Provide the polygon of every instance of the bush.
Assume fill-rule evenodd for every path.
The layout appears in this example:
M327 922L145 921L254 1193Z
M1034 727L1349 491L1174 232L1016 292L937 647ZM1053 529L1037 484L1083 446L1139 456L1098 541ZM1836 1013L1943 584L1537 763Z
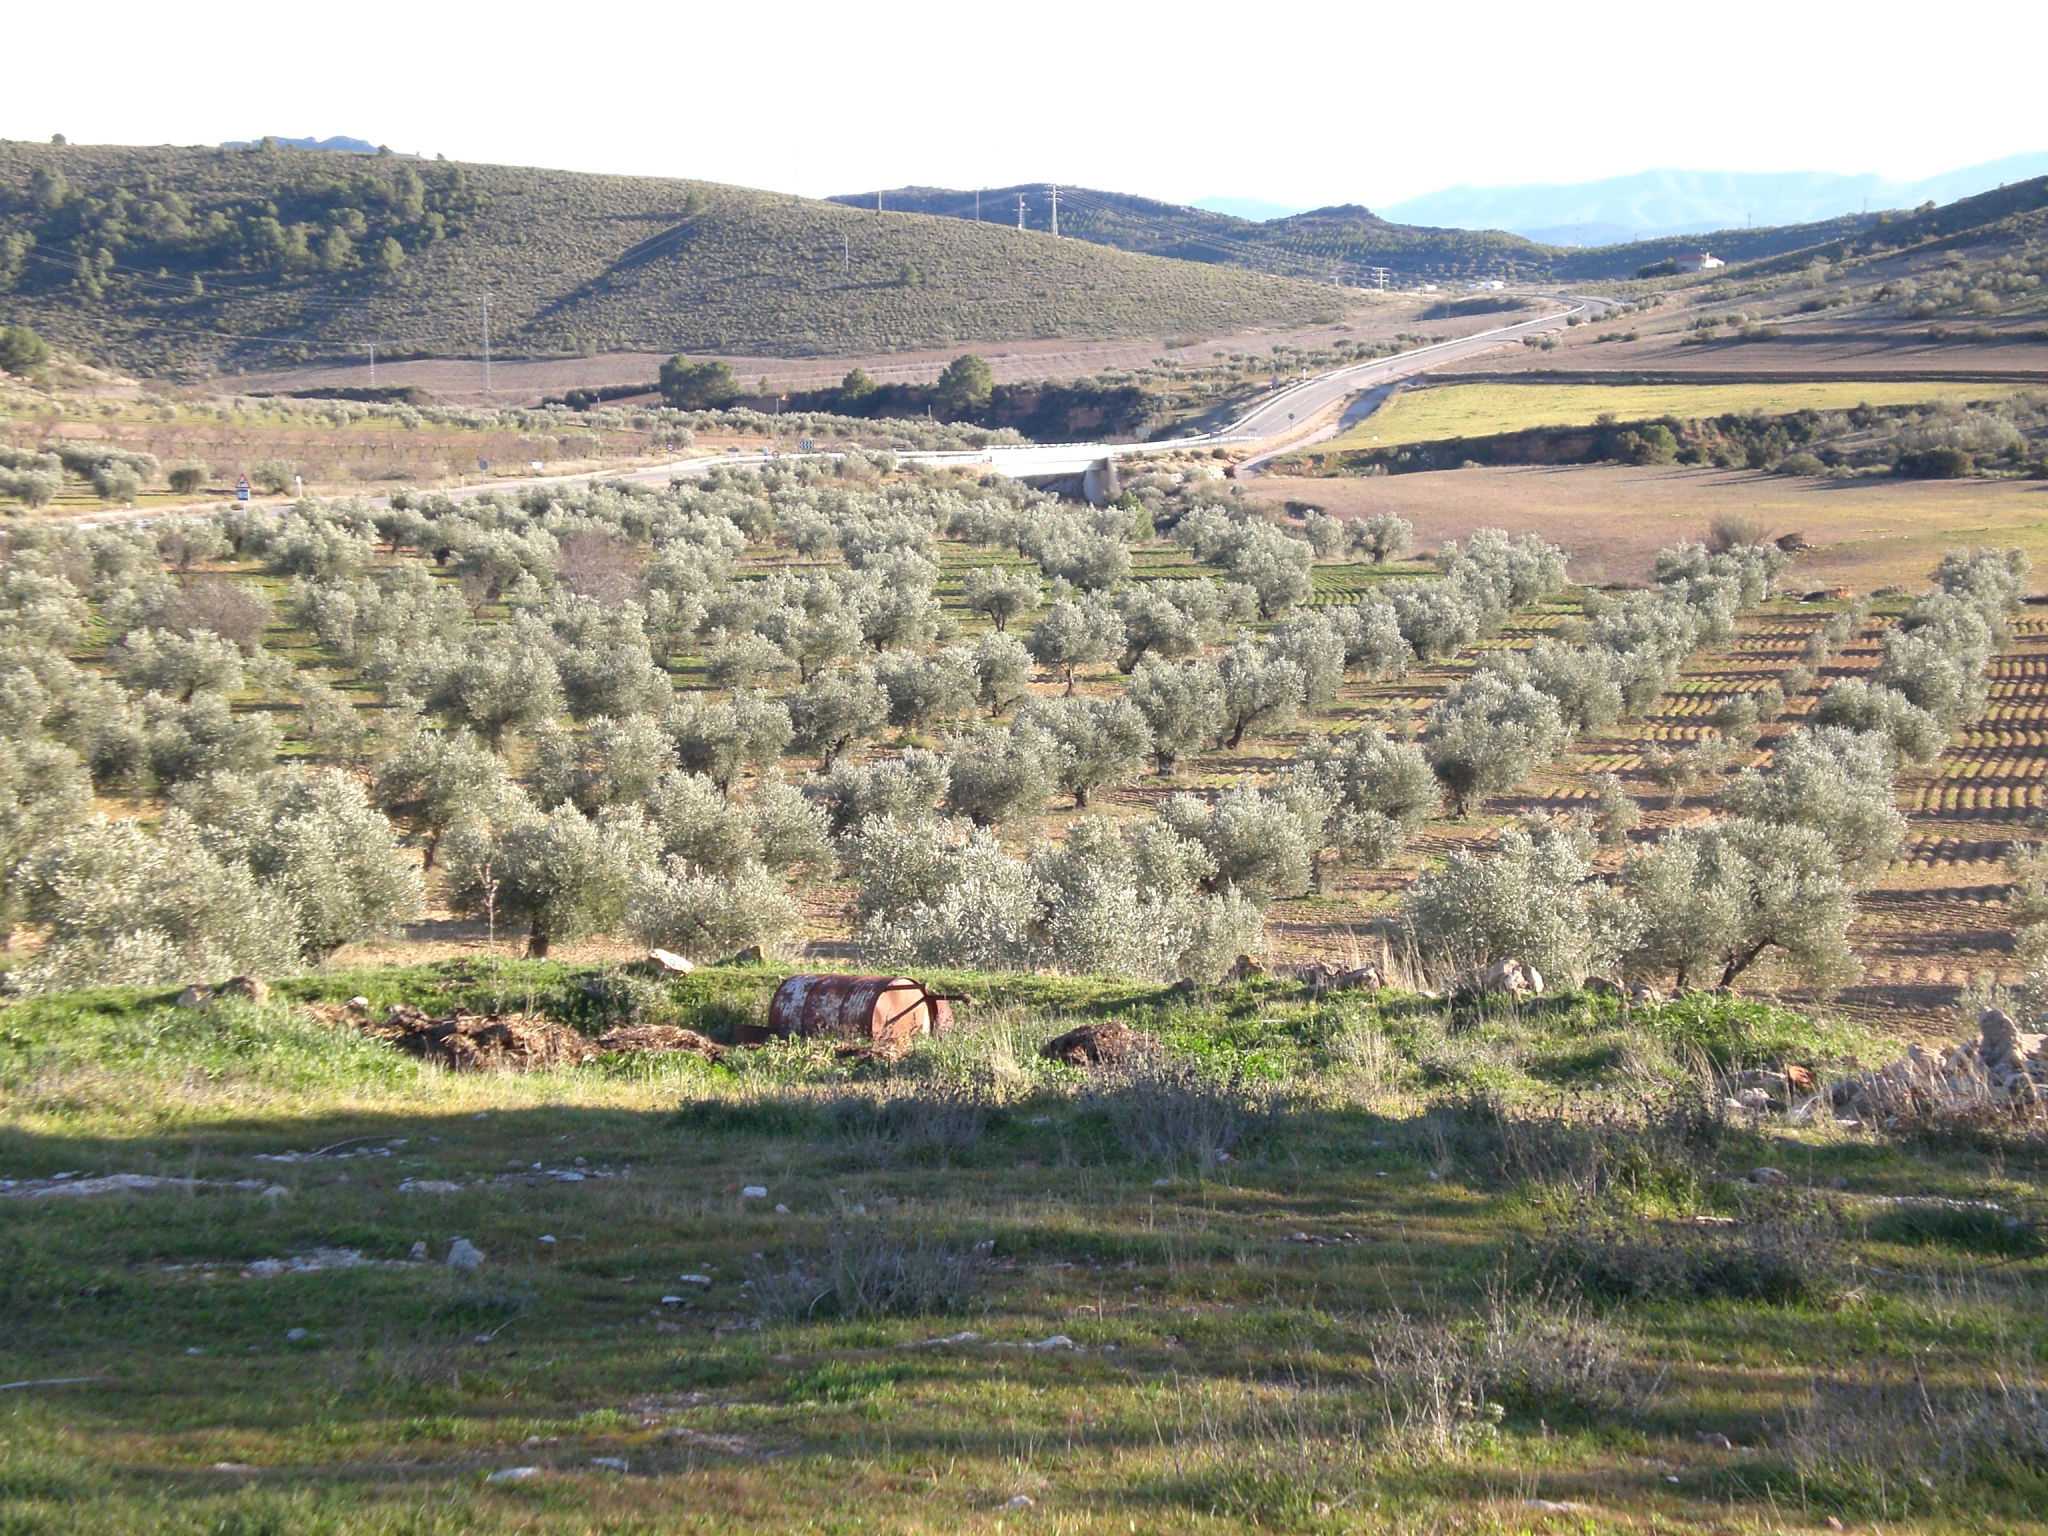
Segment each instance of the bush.
M762 1317L777 1322L800 1322L822 1317L857 1319L963 1312L980 1297L988 1264L983 1255L919 1232L903 1232L883 1222L833 1231L822 1250L787 1251L776 1260L753 1255L743 1265L746 1282Z
M1099 1080L1080 1098L1083 1109L1102 1120L1125 1155L1134 1161L1211 1168L1235 1152L1242 1140L1272 1121L1278 1108L1270 1092L1255 1085L1235 1071L1219 1078L1190 1063L1152 1057Z
M1754 1196L1730 1225L1646 1221L1639 1213L1604 1201L1584 1201L1554 1220L1534 1246L1534 1264L1540 1277L1572 1285L1585 1295L1607 1299L1723 1299L1781 1304L1819 1301L1831 1294L1846 1262L1839 1216L1831 1204L1797 1192Z

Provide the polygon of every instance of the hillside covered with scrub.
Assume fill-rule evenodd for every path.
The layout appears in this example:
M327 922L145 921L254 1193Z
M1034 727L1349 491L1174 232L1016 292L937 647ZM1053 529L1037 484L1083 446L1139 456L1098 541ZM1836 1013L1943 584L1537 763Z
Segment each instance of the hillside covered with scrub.
M852 210L830 203L707 183L332 154L287 148L140 148L0 142L0 313L82 356L141 373L199 372L363 357L470 356L481 351L484 294L494 354L529 357L615 351L827 355L1010 340L1222 333L1334 314L1338 301L1326 288L1278 277L1154 259L1003 227Z

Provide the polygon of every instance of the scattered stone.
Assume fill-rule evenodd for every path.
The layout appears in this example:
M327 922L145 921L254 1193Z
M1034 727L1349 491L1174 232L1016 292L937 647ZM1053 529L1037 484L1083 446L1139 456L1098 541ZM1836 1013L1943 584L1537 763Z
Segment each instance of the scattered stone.
M590 1462L590 1466L623 1473L629 1472L629 1463L624 1458L610 1457L593 1457Z
M260 1006L269 1002L270 990L266 982L256 977L243 975L234 977L221 984L215 995L219 998L244 1000Z
M694 962L664 948L653 948L648 953L647 959L650 963L664 971L675 974L688 974L696 968Z
M1749 1183L1765 1187L1784 1187L1791 1183L1789 1176L1782 1171L1768 1166L1761 1166L1752 1170L1749 1176Z
M1634 1006L1660 1006L1665 1000L1664 994L1656 988L1641 984L1631 984L1627 990L1628 1001Z
M741 1199L766 1199L770 1191L766 1186L754 1185L747 1185L740 1190Z
M193 984L180 991L175 1000L176 1007L191 1009L201 1008L210 1004L214 997L214 990L212 986L204 984Z
M1517 959L1501 959L1493 962L1481 971L1478 978L1478 989L1486 993L1518 997L1541 995L1544 989L1543 977L1535 968Z
M453 1193L460 1192L464 1186L457 1181L438 1179L415 1179L409 1178L400 1182L398 1187L403 1192L438 1193Z
M494 1471L487 1476L486 1481L495 1483L524 1481L539 1477L543 1469L536 1466L515 1466Z
M660 1304L664 1306L680 1306L685 1304L685 1298L679 1295L670 1294L660 1297Z
M298 1342L310 1338L310 1331L303 1327L294 1327L287 1330L284 1336L288 1342Z
M465 1238L457 1237L453 1241L444 1263L447 1267L473 1272L483 1264L486 1255Z
M1694 1435L1695 1441L1714 1449L1732 1452L1740 1449L1727 1435L1718 1432L1702 1431Z
M1008 1510L1028 1510L1035 1507L1035 1501L1031 1496L1024 1494L1018 1494L1006 1501L1003 1507Z
M557 1237L551 1234L543 1234L538 1237L537 1241L542 1244L553 1245L558 1243Z
M409 1256L412 1261L418 1263L424 1263L428 1258L428 1246L423 1240L414 1242L409 1252Z
M1039 1053L1042 1058L1079 1067L1117 1066L1159 1052L1162 1043L1152 1034L1132 1029L1120 1021L1112 1020L1099 1024L1081 1025L1043 1043Z
M1312 996L1319 997L1329 992L1349 990L1380 990L1386 985L1384 976L1379 967L1369 964L1347 969L1325 962L1315 962L1297 971L1297 978L1309 988Z
M1526 1507L1542 1512L1557 1513L1567 1513L1575 1511L1579 1506L1569 1501L1557 1501L1538 1498L1532 1498L1526 1501Z
M979 1333L969 1330L942 1337L916 1341L908 1341L899 1347L908 1348L922 1348L968 1344L978 1342L980 1338Z
M356 995L348 999L344 1005L350 1011L359 1014L367 1015L371 1010L371 1004L368 998L362 995Z
M722 1061L727 1054L725 1048L699 1032L678 1026L658 1024L640 1024L616 1027L600 1036L596 1045L603 1052L659 1053L680 1052L692 1054L714 1064Z
M690 1273L685 1273L678 1276L680 1283L706 1289L714 1283L709 1275Z
M1825 1097L1839 1119L1882 1125L1934 1111L1957 1113L1987 1112L2033 1118L2048 1116L2048 1036L2024 1032L2005 1011L1990 1007L1979 1015L1977 1037L1938 1053L1915 1044L1904 1058L1883 1069L1833 1085Z
M1584 989L1588 994L1596 996L1623 996L1623 989L1620 984L1608 978L1592 975L1585 980Z
M1024 1343L1023 1348L1042 1351L1073 1350L1078 1348L1069 1336L1057 1334L1039 1341Z
M1265 974L1265 968L1250 955L1240 953L1223 976L1223 981L1227 983L1237 983Z
M747 945L723 963L729 966L759 964L763 963L765 958L761 945Z

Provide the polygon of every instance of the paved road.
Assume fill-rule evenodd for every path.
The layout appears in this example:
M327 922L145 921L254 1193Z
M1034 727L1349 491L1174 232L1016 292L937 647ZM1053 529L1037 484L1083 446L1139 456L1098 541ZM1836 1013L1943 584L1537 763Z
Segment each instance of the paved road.
M1315 436L1339 406L1365 390L1404 380L1473 356L1564 328L1574 314L1594 319L1614 302L1596 297L1556 295L1557 309L1534 318L1308 377L1276 390L1218 431L1144 443L1029 444L974 450L916 451L897 455L904 462L985 466L1018 478L1078 475L1101 461L1221 447L1254 451L1245 464L1249 469ZM798 455L727 454L697 456L639 469L594 471L576 475L491 481L442 493L459 500L494 491L606 481L664 484L675 478L700 477L718 466L753 467ZM221 509L218 502L184 508L163 508L137 513L100 513L73 520L87 526L119 522L150 522L166 517L210 515ZM373 505L384 505L389 498L368 498Z

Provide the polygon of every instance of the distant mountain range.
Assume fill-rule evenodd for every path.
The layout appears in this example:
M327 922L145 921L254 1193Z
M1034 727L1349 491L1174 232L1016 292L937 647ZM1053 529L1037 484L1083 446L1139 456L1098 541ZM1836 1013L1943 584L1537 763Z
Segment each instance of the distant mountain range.
M1843 175L1816 172L1752 173L1660 169L1577 184L1450 188L1384 207L1381 214L1400 223L1511 231L1541 243L1562 246L1611 244L1636 239L1733 229L1815 223L1866 211L1913 208L1928 202L1941 204L2048 173L2048 152L2016 155L1914 181L1896 181L1875 175Z
M325 139L303 138L269 135L270 140L279 145L302 149L340 152L358 154L378 154L380 147L365 140L343 136L333 136ZM248 148L258 141L229 141L220 146L224 148Z

